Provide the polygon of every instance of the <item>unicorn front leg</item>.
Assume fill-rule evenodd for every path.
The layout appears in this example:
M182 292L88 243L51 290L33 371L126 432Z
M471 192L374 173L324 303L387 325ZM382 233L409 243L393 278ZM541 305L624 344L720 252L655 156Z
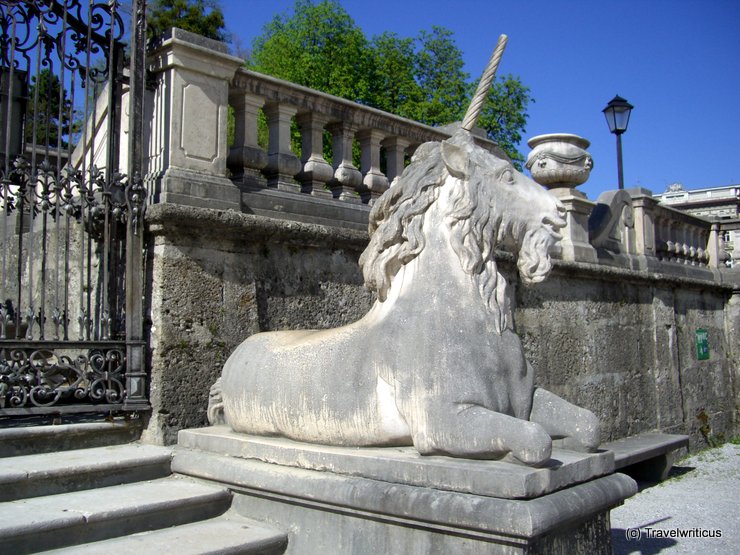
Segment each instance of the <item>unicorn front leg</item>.
M554 439L565 438L563 446L576 450L594 451L600 443L600 424L598 419L591 411L579 407L570 403L553 393L541 388L535 388L529 421L539 423Z
M455 457L486 459L498 459L510 453L517 459L528 465L538 466L547 462L550 458L552 443L549 435L540 424L520 419L490 410L480 405L451 403L443 407L433 403L428 404L418 418L408 418L413 442L418 451L424 455L449 455Z

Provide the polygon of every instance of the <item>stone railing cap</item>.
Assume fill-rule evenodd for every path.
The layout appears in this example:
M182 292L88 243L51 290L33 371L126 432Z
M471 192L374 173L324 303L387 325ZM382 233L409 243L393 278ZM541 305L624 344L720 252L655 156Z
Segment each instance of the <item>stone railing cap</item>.
M653 192L647 188L641 187L636 187L632 188L626 189L632 198L637 197L644 196L653 197Z
M163 33L161 37L157 42L157 46L173 39L188 43L224 54L229 54L229 49L227 44L223 42L205 37L192 32L181 29L176 27L172 27Z

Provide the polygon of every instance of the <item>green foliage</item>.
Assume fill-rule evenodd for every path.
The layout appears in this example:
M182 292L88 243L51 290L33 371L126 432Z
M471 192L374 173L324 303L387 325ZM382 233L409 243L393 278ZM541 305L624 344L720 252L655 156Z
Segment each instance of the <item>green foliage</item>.
M266 25L261 36L255 40L250 64L252 69L338 96L362 101L366 99L369 81L368 68L368 43L363 33L336 1L328 0L315 4L308 0L297 0L293 16L279 15Z
M462 53L456 45L452 32L436 25L429 31L422 31L417 38L406 38L387 32L368 40L343 7L335 0L297 0L292 13L278 15L264 27L262 34L255 39L249 64L251 69L383 110L430 125L442 125L462 120L476 85L465 71ZM526 125L528 104L532 99L527 88L513 75L495 81L478 124L485 130L489 138L497 142L519 166L524 158L516 149Z
M455 44L451 31L434 25L431 32L421 31L418 41L420 48L416 55L415 76L423 92L423 100L419 107L418 121L431 125L447 124L462 119L469 100L469 76L463 69L462 53Z
M711 427L709 416L703 408L697 413L696 417L700 424L699 430L709 447L718 447L725 443L725 437L723 433L714 433Z
M529 94L529 88L522 84L517 76L507 75L494 81L486 103L483 108L478 124L481 128L485 129L489 138L497 142L502 149L509 155L516 166L521 170L524 158L516 147L522 139L522 133L526 127L528 117L527 110L528 103L535 101Z
M27 106L24 136L26 142L33 142L40 146L48 145L52 147L66 148L68 144L67 138L74 130L71 122L72 108L71 100L67 98L66 90L60 90L60 79L48 69L43 69L37 77L33 77L29 90L29 98Z
M373 38L370 44L370 65L372 72L369 93L372 105L382 110L412 119L416 119L420 116L418 108L422 100L423 92L413 73L409 68L413 68L416 62L415 41L410 38L400 38L394 33L384 33Z
M226 42L230 42L230 36L225 30L225 20L218 0L154 0L148 8L147 14L150 36L158 36L174 26L212 39Z

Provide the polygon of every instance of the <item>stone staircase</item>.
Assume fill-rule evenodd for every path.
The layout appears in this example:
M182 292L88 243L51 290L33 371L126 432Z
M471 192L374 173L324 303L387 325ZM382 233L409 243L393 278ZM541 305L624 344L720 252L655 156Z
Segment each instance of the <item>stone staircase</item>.
M136 441L137 430L126 422L98 422L51 426L39 426L0 429L0 553L16 554L40 553L160 555L174 549L178 555L227 554L282 554L287 546L287 536L282 532L236 514L231 507L232 492L218 485L171 473L171 448L141 444Z

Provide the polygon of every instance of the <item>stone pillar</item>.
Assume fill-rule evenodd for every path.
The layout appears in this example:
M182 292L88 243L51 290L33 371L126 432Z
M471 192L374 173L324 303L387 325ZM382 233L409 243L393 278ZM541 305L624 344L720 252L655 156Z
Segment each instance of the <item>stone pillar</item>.
M361 172L364 176L363 181L363 189L369 193L369 198L365 202L372 202L385 192L388 188L389 181L385 175L380 171L380 151L381 141L385 135L380 131L372 129L364 129L357 134L361 148Z
M325 187L332 178L334 173L332 168L323 157L323 137L324 127L328 122L328 117L312 112L308 112L298 115L297 120L301 131L302 141L302 154L301 161L304 169L296 177L302 183L301 191L322 198L332 198L331 191Z
M566 226L560 231L562 238L560 243L561 249L561 258L565 260L597 263L597 253L589 241L589 231L588 220L596 203L588 200L584 194L574 188L556 188L549 191L558 198L566 209Z
M223 209L240 209L240 191L226 176L228 99L229 83L243 60L229 55L225 44L174 27L159 47L153 50L148 59L149 70L157 81L152 118L149 122L150 134L146 177L154 202L164 202Z
M262 187L266 184L261 172L267 164L267 153L258 145L258 125L259 111L265 103L263 98L234 90L228 99L235 113L234 145L230 150L228 158L228 165L234 177L245 185L255 187Z
M712 268L719 268L723 266L724 258L721 256L724 250L720 248L720 224L714 221L711 225L707 248L709 256L708 265Z
M328 127L333 137L333 148L334 178L332 182L333 196L345 201L360 203L362 199L355 193L362 185L362 173L352 164L352 149L353 139L356 128L346 122L337 122Z
M390 137L383 140L380 144L385 148L387 165L387 179L392 184L396 177L400 176L404 169L405 154L406 150L410 145L411 142L401 137Z
M301 171L301 163L291 149L291 118L298 112L295 107L275 102L265 104L264 112L267 119L269 131L268 162L264 170L268 187L286 191L299 192L300 188L293 177Z
M637 255L652 257L656 256L654 209L658 202L648 190L647 194L633 195L633 203L635 226L635 246Z

